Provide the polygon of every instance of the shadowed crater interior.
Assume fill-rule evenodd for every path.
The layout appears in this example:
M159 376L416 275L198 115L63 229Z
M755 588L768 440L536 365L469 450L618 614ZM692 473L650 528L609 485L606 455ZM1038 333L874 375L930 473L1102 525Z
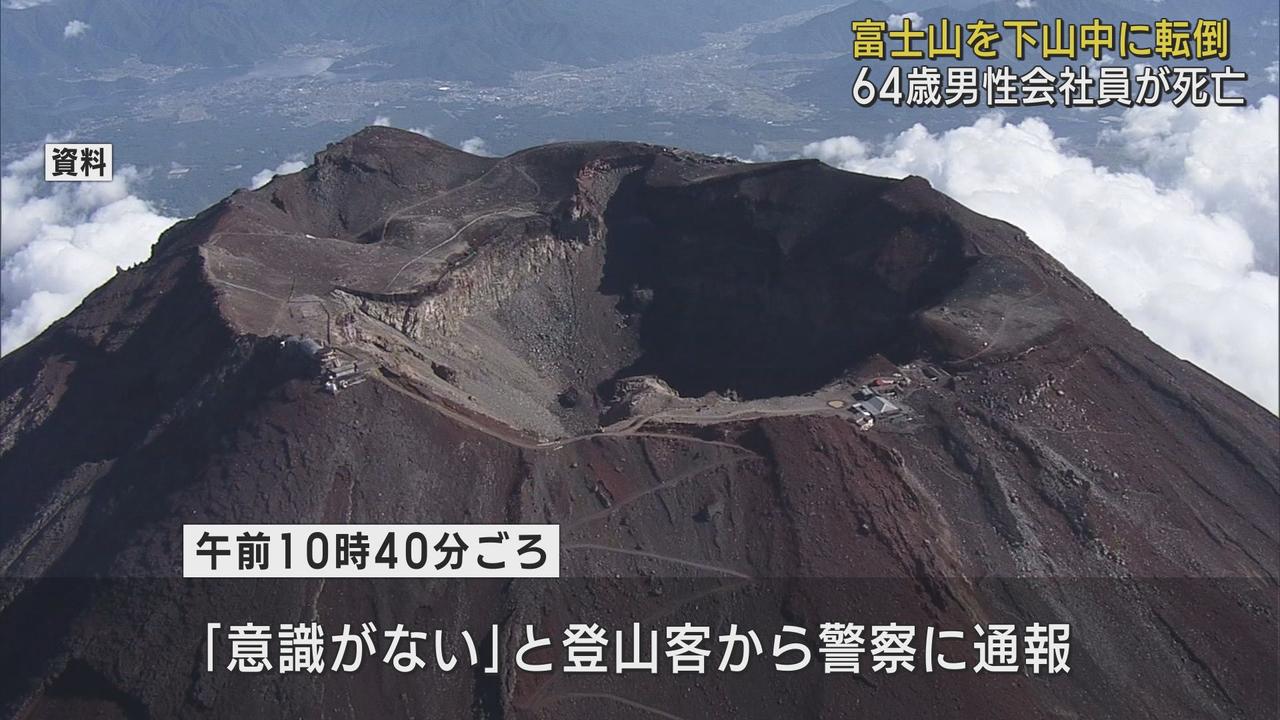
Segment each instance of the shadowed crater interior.
M620 296L619 308L637 323L642 356L614 377L654 373L686 397L730 389L746 399L797 394L820 388L862 358L879 353L903 362L920 353L912 314L933 304L962 282L972 261L958 230L944 217L887 199L921 180L891 181L835 171L816 163L800 161L768 169L716 177L694 183L666 183L654 172L631 175L615 195L605 213L609 244L601 291ZM785 171L788 183L773 182L768 175Z

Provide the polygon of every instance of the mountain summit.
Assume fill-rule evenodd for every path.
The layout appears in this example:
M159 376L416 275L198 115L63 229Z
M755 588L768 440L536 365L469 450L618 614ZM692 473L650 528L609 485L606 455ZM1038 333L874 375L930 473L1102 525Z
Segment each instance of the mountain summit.
M0 569L1 705L20 717L335 716L382 717L424 707L448 717L698 717L724 706L726 717L775 717L783 706L809 717L844 717L861 705L912 716L1262 716L1275 706L1276 579L1280 568L1280 476L1276 417L1197 368L1160 350L1014 226L969 211L916 177L894 180L841 172L813 160L750 164L662 147L616 142L557 143L487 159L412 133L375 126L324 149L307 169L230 197L164 234L147 262L121 272L33 342L0 360ZM522 674L510 664L528 623L705 619L717 635L730 623L817 625L857 611L875 621L970 628L979 623L1070 622L1074 639L1072 673L1062 676L830 676L770 671L745 679ZM183 523L349 523L559 523L562 582L181 581ZM505 663L496 677L469 671L426 682L384 668L348 675L242 677L205 671L205 623L312 621L336 633L345 622L495 628Z

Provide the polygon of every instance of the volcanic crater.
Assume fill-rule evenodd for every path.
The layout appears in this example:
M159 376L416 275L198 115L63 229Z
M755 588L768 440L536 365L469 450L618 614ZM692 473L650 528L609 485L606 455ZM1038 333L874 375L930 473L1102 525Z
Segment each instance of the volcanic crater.
M629 142L556 143L496 158L474 156L411 132L371 127L321 151L307 169L233 195L164 234L146 263L121 272L31 343L0 359L0 570L0 709L16 717L215 717L338 714L376 718L428 707L448 717L680 717L724 707L723 716L772 718L785 706L807 717L843 717L855 706L903 716L1265 717L1275 708L1280 492L1276 417L1204 372L1155 346L1015 226L971 212L915 177L896 180L842 172L811 160L753 164ZM682 622L808 624L865 619L968 629L981 622L1070 621L1074 640L1070 675L857 677L769 672L720 677L530 675L512 668L427 679L390 673L243 676L205 671L205 623L323 621L330 630L369 619L490 632L509 660L522 641L524 624ZM561 580L476 582L292 580L201 583L181 580L182 525L193 523L452 523L554 523L561 527Z

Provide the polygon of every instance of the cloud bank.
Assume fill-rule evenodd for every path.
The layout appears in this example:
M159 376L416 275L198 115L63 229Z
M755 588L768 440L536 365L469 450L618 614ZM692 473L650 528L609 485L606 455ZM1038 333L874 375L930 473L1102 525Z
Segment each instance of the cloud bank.
M909 19L913 27L918 28L924 24L923 17L918 13L913 11L900 14L890 14L887 20L887 24L890 29L897 30L902 29L904 25L903 20Z
M1203 212L1222 214L1242 222L1255 245L1255 260L1259 268L1275 275L1280 269L1280 181L1277 171L1278 144L1277 131L1280 126L1280 103L1271 95L1252 108L1233 109L1160 106L1127 112L1122 127L1104 134L1102 139L1162 186L1185 189Z
M73 19L67 23L64 29L64 38L70 39L82 36L85 32L89 30L91 26L89 24L77 19Z
M1128 111L1109 139L1122 147L1129 171L1098 165L1068 149L1044 122L1035 118L1012 124L999 115L988 115L972 125L936 134L919 124L875 147L852 135L806 145L802 153L848 170L898 177L913 174L929 178L936 187L977 211L1012 222L1027 231L1031 239L1080 276L1140 330L1174 354L1194 362L1274 412L1280 407L1280 281L1275 273L1277 221L1277 98L1268 97L1252 108L1211 108L1192 112L1161 108Z
M485 140L477 136L464 140L459 147L464 151L471 154L483 156L492 156L493 154L489 149Z
M433 132L428 125L423 127L418 127L400 128L429 138L433 138ZM396 127L388 116L379 115L375 117L371 124L374 126L389 127ZM484 142L478 138L473 138L482 144Z
M264 168L253 176L250 181L250 189L257 189L265 185L278 175L286 175L301 171L307 166L306 162L295 157L280 163L275 169Z
M110 183L44 183L42 148L6 166L0 182L0 354L8 354L76 307L87 294L113 276L118 267L126 267L145 260L161 232L176 222L130 192L140 175L132 166L117 167Z

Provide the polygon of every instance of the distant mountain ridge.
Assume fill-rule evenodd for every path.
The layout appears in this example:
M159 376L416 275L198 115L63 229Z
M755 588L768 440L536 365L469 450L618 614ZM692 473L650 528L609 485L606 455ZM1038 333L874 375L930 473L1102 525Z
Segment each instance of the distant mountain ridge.
M784 3L675 0L635 3L618 0L477 0L473 2L391 0L372 4L350 0L219 0L212 2L130 0L102 3L89 0L65 0L20 10L3 9L2 55L6 81L33 73L67 73L137 57L143 62L168 66L240 67L275 57L288 45L334 39L376 48L356 61L390 62L400 75L492 81L544 62L592 65L628 57L687 47L697 42L702 32L724 31L748 21L815 4L806 0L789 0ZM63 38L65 25L75 18L90 26L80 37Z

